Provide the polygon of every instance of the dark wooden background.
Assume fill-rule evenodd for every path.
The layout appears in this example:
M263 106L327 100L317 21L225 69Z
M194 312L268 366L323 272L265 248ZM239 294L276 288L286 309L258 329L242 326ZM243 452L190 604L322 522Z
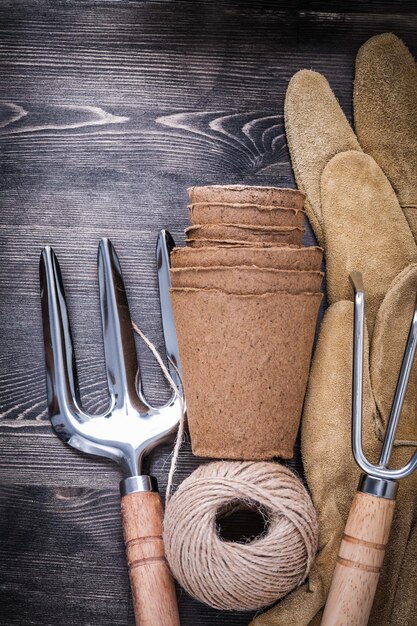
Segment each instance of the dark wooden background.
M158 230L167 226L180 243L187 223L186 187L193 184L237 182L294 186L285 140L282 116L285 88L294 71L308 67L326 75L349 116L355 51L371 35L386 31L398 33L416 54L417 12L416 1L226 1L59 1L1 0L0 5L0 38L1 244L0 475L0 626L133 626L133 618L119 522L118 468L105 460L88 459L63 445L51 432L46 411L43 352L38 286L38 258L42 245L52 244L60 258L71 312L84 405L90 411L99 412L107 404L96 279L96 249L100 236L111 236L121 257L133 317L156 345L162 349L153 249ZM213 611L180 593L180 606L183 626L244 626L251 615ZM167 388L150 356L141 348L140 355L149 398L155 402L167 399ZM167 447L154 455L150 466L164 488L171 450ZM199 464L185 443L175 481L179 482Z

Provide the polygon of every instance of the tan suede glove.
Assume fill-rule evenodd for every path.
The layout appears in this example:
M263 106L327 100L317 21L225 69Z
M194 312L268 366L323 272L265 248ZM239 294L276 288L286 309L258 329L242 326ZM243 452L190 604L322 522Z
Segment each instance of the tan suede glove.
M343 530L360 473L351 454L351 402L353 311L348 275L354 269L363 272L366 292L368 334L365 343L364 386L364 447L369 459L376 461L381 447L381 439L389 412L413 310L417 285L416 247L398 200L384 174L372 158L362 152L358 142L325 79L315 72L303 71L295 75L289 85L286 101L286 127L293 165L298 185L307 195L309 216L317 236L326 251L329 299L332 303L324 318L310 376L302 423L302 452L306 476L319 517L320 529L320 550L307 583L274 608L253 620L255 626L302 626L319 623L330 583ZM416 515L417 474L401 482L391 536L370 621L375 626L401 626L417 624L417 605L415 592L409 584L417 578L415 561L417 542ZM417 439L415 409L417 394L417 372L413 371L391 460L395 467L404 464L409 458Z
M393 34L386 33L370 38L357 52L353 98L356 135L352 130L342 110L323 76L306 70L297 73L290 82L285 104L286 132L292 159L292 164L299 189L308 192L305 208L319 242L324 244L320 191L320 178L325 166L334 155L347 150L363 151L373 157L388 178L395 191L415 238L417 239L417 66L406 46ZM316 113L319 106L323 117L320 121ZM304 92L301 98L296 97L300 90ZM307 92L312 96L311 102L306 98Z

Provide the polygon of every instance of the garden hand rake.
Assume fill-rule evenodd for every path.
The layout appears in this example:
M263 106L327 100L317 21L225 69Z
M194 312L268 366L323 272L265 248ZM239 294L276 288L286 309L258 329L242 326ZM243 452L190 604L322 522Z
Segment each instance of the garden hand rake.
M365 296L361 273L352 271L350 280L354 290L354 334L352 412L352 449L355 460L363 472L348 517L322 621L320 626L366 626L370 615L391 526L399 480L408 476L417 468L417 450L404 467L390 470L389 465L392 449L417 345L417 300L415 306L395 393L378 464L373 466L367 459L362 448L362 399L363 381Z

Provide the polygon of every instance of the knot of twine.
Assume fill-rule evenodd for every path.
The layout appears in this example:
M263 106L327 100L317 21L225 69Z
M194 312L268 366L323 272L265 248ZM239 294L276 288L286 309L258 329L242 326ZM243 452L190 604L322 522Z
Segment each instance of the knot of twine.
M216 609L241 610L255 610L277 601L302 583L307 576L314 559L318 543L318 525L315 510L306 489L298 478L284 466L270 462L233 462L221 461L202 465L182 483L167 505L164 524L164 540L167 558L173 574L179 582L192 596ZM222 539L219 533L218 520L225 511L236 508L239 504L247 508L257 508L268 522L265 532L248 543L237 543Z

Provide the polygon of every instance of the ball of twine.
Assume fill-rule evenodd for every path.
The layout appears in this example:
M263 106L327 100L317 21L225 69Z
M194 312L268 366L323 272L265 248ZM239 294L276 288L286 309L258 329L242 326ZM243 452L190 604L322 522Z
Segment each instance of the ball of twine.
M201 466L182 483L167 505L164 526L164 539L167 558L174 576L190 595L214 608L233 610L254 610L277 601L303 582L308 574L316 553L318 541L318 525L315 510L306 489L298 478L284 466L269 462L224 462L220 461ZM236 505L258 510L267 520L265 532L246 544L223 540L219 533L218 520L226 511L235 510Z

